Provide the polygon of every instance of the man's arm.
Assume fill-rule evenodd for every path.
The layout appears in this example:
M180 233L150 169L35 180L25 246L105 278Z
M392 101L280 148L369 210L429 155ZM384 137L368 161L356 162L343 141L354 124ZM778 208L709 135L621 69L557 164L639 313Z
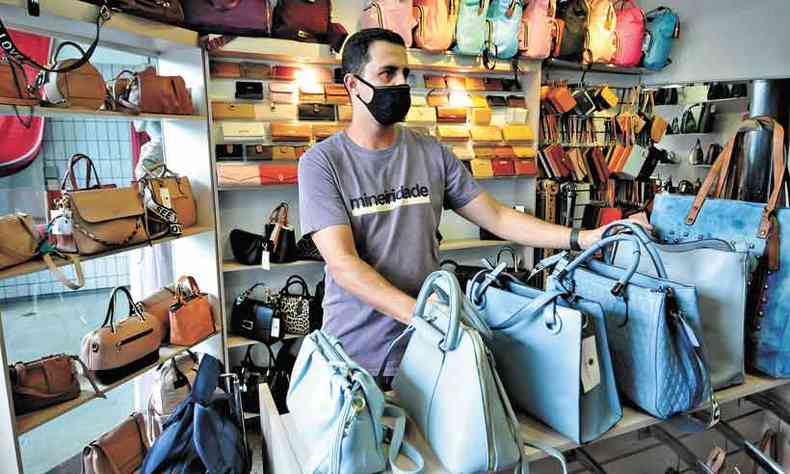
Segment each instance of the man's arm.
M333 225L313 233L313 240L324 259L327 267L337 284L377 310L405 324L409 324L416 304L416 300L394 286L371 266L360 258L356 250L351 229L349 225Z

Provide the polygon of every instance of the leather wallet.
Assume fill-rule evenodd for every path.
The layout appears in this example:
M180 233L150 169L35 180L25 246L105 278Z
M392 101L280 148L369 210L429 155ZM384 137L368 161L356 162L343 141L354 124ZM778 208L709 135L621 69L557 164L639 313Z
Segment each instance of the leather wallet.
M437 128L439 137L441 140L448 141L466 141L469 137L469 133L467 128L463 126L438 126Z
M487 96L487 102L490 108L491 107L503 107L507 106L507 102L505 98L505 97L493 95L489 95L491 96Z
M471 150L466 146L454 146L451 150L456 157L458 159L462 161L467 161L471 160L475 158L475 154L473 150Z
M307 148L306 146L294 146L294 151L296 159L299 159L306 152Z
M325 139L343 130L344 128L343 126L335 125L313 125L313 134L316 141L320 141Z
M506 99L508 108L509 107L526 108L526 101L524 97L515 95L509 95Z
M300 92L299 99L300 104L326 104L326 98L324 94L316 94Z
M332 83L334 80L334 72L332 69L324 68L311 68L308 73L312 75L311 79L318 83Z
M428 105L427 100L425 95L418 95L412 94L411 97L411 105L412 107L416 106L420 107L421 106L426 106Z
M576 101L571 92L567 86L559 86L551 89L548 94L548 100L558 113L565 113L571 111L576 107Z
M466 78L462 76L446 76L445 79L448 88L452 90L466 90Z
M265 124L256 122L225 122L221 124L221 131L222 135L225 140L264 140L266 136L266 128Z
M269 82L269 91L272 93L295 93L298 91L298 87L294 84L285 82Z
M298 104L298 119L305 121L334 121L336 116L335 113L335 105L317 104Z
M311 137L311 129L310 125L304 124L299 124L295 125L291 124L275 123L271 123L272 141L276 142L289 141L297 142L304 141L310 141Z
M437 121L440 123L466 123L467 119L467 109L458 107L437 107Z
M318 83L309 83L307 84L303 84L299 86L300 93L305 94L325 94L325 85Z
M517 175L536 176L538 173L537 167L534 159L519 159L515 160L514 159L515 173Z
M265 161L272 160L273 156L272 147L261 144L254 145L246 145L245 150L247 160L254 161Z
M259 82L237 81L235 84L235 99L258 100L263 100L263 84Z
M489 125L491 121L492 117L492 113L491 109L486 107L486 108L471 108L472 118L472 123L475 125L482 126Z
M484 81L485 91L503 91L504 86L503 85L502 79L496 78L485 78Z
M513 147L509 146L500 146L495 148L495 157L499 159L515 159L516 155L513 149Z
M447 89L447 83L444 77L436 75L424 75L425 87L428 89Z
M449 103L449 93L432 91L427 94L426 98L428 105L434 107L438 107L447 106Z
M326 104L350 105L350 99L348 94L343 84L325 84Z
M249 79L254 79L265 80L271 78L271 65L260 63L242 62L240 63L241 77Z
M219 144L215 146L215 156L217 161L224 161L243 160L243 149L241 145L229 144Z
M210 61L210 78L227 78L234 79L242 77L240 63L219 61Z
M595 95L595 100L597 105L600 110L606 110L615 107L619 103L619 99L616 93L608 86L604 84Z
M437 123L437 112L435 107L428 107L412 106L409 110L404 121L411 123Z
M296 104L298 101L298 97L295 92L287 93L271 92L269 96L271 102L278 104Z
M473 147L474 158L478 159L482 159L491 160L496 158L496 152L494 147L482 147L477 146Z
M351 101L349 95L325 95L325 104L345 105L349 105L350 107Z
M527 125L508 124L503 129L503 137L506 142L529 142L534 140L534 135L531 128Z
M486 96L480 95L471 95L470 97L471 107L478 108L489 108L488 102Z
M505 122L509 124L526 124L528 117L528 110L525 108L512 107L508 107L506 111L505 118Z
M345 122L350 122L352 118L352 110L353 110L351 105L338 105L338 121Z
M279 65L276 65L271 68L271 77L276 80L291 81L297 79L297 75L302 74L302 69L299 67L295 67Z
M290 146L273 146L272 149L272 160L296 160L297 158L296 147Z
M512 148L516 158L534 158L537 154L535 147L517 146L512 147Z
M212 115L215 120L251 119L255 119L255 112L253 104L243 103L219 102L211 102L212 111Z
M261 104L255 104L255 119L263 121L292 121L298 119L298 107L294 104L265 103Z
M474 142L501 142L503 137L502 136L502 131L498 127L492 126L475 126L471 128L471 137Z
M279 163L275 164L261 165L259 172L259 183L263 185L296 184L298 179L298 165L294 163Z
M257 185L261 183L260 164L233 164L217 163L217 175L218 181L221 186L242 186Z
M519 91L521 88L519 82L514 79L502 79L503 89L503 91Z
M485 91L485 84L483 78L477 77L465 77L465 89L468 91Z
M515 169L514 160L510 159L496 159L492 160L492 164L493 172L494 176L515 176Z
M488 159L479 159L475 158L470 161L470 165L473 177L494 177L494 172L492 164L492 160Z

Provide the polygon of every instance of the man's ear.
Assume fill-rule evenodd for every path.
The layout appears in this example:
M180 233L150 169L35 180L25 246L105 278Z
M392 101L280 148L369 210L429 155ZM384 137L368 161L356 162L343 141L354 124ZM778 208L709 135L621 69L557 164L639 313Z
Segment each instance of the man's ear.
M351 96L355 95L359 92L356 90L358 81L353 74L347 73L343 78L343 82L347 91L348 91Z

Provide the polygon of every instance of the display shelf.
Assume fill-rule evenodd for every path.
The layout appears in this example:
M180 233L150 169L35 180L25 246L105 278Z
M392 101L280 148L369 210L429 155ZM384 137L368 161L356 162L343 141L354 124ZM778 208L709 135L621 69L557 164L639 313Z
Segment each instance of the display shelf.
M691 165L692 168L703 168L708 169L712 167L714 165L712 164L700 164L696 165Z
M282 184L253 185L237 186L220 186L216 189L221 192L242 191L254 191L269 190L273 188L294 187L298 186L296 184L284 183Z
M4 270L0 271L0 280L24 275L48 269L47 265L41 260L35 260L11 267ZM182 236L173 236L152 240L150 244L155 245L209 232L213 232L213 228L205 226L195 226L184 229ZM118 254L145 247L150 245L146 242L133 245L93 255L79 257L81 262ZM53 257L53 261L57 267L72 265L72 261L57 257Z
M183 115L161 114L150 114L146 113L136 114L131 114L114 111L101 110L95 111L84 109L35 106L31 107L23 106L16 106L20 116L25 117L30 116L56 118L71 117L87 119L95 119L121 121L148 120L203 121L207 120L207 115ZM7 105L0 105L0 115L15 115L14 107Z
M579 445L565 438L529 416L518 414L521 425L521 434L525 439L541 443L563 451L578 447ZM717 391L716 395L720 404L737 400L753 394L762 392L788 384L790 380L773 379L747 373L744 384ZM594 442L597 442L632 432L663 422L663 421L628 406L623 406L623 417L615 426ZM531 462L546 457L546 454L533 448L527 447L525 451L526 460Z
M17 417L16 424L19 435L28 432L92 400L99 398L93 390L90 384L84 376L80 375L81 394L78 398ZM98 386L105 394L125 384L161 364L192 348L190 347L178 346L162 346L159 350L159 358L156 363L147 366L134 372L111 384L102 384L97 382ZM217 332L199 342L192 347L199 345L220 334Z
M244 271L253 271L258 270L263 271L260 265L247 265L234 261L225 260L223 263L222 269L224 273L228 273ZM271 263L271 270L285 269L289 268L300 267L319 264L323 265L325 262L309 260L300 260L298 261L280 264Z
M263 342L244 337L238 335L228 334L227 339L227 344L228 348L244 347L248 346L262 343ZM302 336L288 334L283 337L283 340L289 340L301 338Z
M515 244L511 241L499 240L487 240L465 239L456 239L454 240L445 240L440 244L439 249L441 251L452 251L469 249L504 246Z
M626 68L608 64L593 64L587 65L576 62L554 58L550 58L543 61L543 69L550 69L580 71L585 71L597 73L606 73L628 75L640 75L652 73L652 71L644 68L635 67L631 68Z
M474 177L475 180L480 181L491 181L500 180L498 181L507 180L517 180L522 179L535 178L535 176L523 175L515 175L513 176L503 176L481 177Z
M674 137L702 137L718 135L718 133L716 132L709 132L705 133L688 133L668 134L664 135L663 139Z

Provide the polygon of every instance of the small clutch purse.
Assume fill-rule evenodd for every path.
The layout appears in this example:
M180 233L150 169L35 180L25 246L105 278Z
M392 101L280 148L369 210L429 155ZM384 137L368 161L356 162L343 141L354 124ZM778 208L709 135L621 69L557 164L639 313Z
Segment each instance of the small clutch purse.
M279 142L286 141L303 142L310 141L311 137L311 129L310 125L299 124L297 125L278 123L271 123L272 137L272 141Z
M335 106L331 105L312 103L314 104L298 104L298 119L304 121L335 121Z
M259 82L237 81L235 85L236 88L235 93L235 99L256 100L263 100L263 84Z
M478 142L501 142L503 137L501 131L498 127L492 126L476 126L471 128L471 136L473 141Z
M242 160L243 158L243 149L241 145L229 144L220 144L215 146L215 154L217 161Z
M254 145L246 145L245 150L247 160L254 161L269 161L273 159L272 147L260 144Z
M451 107L437 107L437 121L440 123L466 123L467 119L467 108Z
M447 141L463 141L468 140L469 136L469 132L467 128L463 126L438 126L438 135L440 140Z

